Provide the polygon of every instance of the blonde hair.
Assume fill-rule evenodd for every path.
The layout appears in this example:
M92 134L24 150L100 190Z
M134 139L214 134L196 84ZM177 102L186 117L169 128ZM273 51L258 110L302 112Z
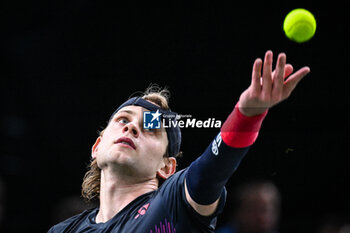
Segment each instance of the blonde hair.
M99 198L100 191L101 169L98 167L96 159L92 159L88 167L88 170L85 174L83 179L81 195L87 201L94 201ZM163 109L167 110L169 109L168 100L170 96L169 91L165 88L161 88L156 85L152 85L148 88L147 88L142 97L144 99L154 103L159 106ZM164 157L168 157L168 148L164 156ZM174 157L179 157L183 154L181 152ZM102 137L104 130L98 133Z

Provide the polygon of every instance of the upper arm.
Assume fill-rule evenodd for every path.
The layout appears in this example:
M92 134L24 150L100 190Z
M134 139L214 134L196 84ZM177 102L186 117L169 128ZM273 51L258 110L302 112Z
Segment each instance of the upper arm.
M185 192L186 198L187 201L196 212L203 216L209 216L213 214L216 210L218 206L220 198L220 196L217 200L210 204L206 205L202 205L195 202L190 195L188 191L187 185L185 180L184 184L185 188Z

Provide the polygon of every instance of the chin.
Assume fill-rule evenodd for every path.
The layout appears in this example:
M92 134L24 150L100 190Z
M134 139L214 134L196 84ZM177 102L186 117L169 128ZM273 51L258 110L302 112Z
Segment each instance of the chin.
M116 153L111 153L108 157L108 161L113 163L122 164L120 165L124 164L125 165L130 164L130 165L134 163L135 158L132 154L124 152L118 152Z
M123 151L110 151L109 153L102 155L101 153L100 155L96 157L98 166L101 168L102 168L109 165L107 164L113 164L121 166L126 165L132 165L135 161L135 157L130 154L131 153L126 153Z

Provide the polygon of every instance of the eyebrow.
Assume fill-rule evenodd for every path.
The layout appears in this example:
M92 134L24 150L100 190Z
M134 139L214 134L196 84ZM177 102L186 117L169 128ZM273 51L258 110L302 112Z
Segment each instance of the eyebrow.
M123 112L125 112L132 115L136 115L136 112L135 112L131 110L121 110L116 114Z

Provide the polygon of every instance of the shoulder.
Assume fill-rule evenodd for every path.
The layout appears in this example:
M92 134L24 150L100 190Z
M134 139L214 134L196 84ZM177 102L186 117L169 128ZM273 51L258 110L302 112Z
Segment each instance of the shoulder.
M187 172L187 168L183 169L179 171L178 171L171 176L166 180L164 181L163 185L166 184L164 185L171 183L178 182L182 182L184 179Z
M97 209L95 208L91 209L89 209L77 215L71 217L57 224L50 228L51 229L47 232L50 233L58 232L62 232L66 229L71 228L77 225L78 225L87 218L87 216L93 211Z
M186 172L187 174L187 168L179 171L178 171L168 178L160 185L158 189L158 193L168 192L172 190L178 190L182 188L184 183L185 177Z

